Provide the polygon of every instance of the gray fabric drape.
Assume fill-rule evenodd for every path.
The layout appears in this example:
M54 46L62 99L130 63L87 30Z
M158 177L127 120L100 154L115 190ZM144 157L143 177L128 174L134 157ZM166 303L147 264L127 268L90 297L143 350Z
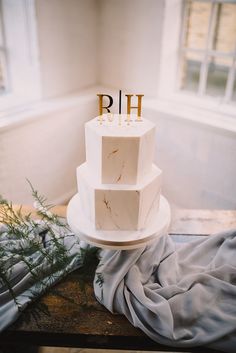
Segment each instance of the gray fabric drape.
M94 282L95 293L98 300L112 312L117 312L125 315L132 324L142 330L153 340L166 345L182 347L191 347L205 345L217 349L230 352L236 352L236 230L233 230L206 237L202 237L198 240L177 246L169 236L163 236L155 242L142 249L126 251L102 251L99 271L103 273L104 283L102 289Z

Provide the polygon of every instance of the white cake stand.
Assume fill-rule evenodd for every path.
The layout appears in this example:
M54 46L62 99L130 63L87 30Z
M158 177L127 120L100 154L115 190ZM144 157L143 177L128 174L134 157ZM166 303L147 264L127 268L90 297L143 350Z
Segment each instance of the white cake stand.
M165 233L168 229L170 222L171 214L168 201L162 196L160 198L160 204L159 211L151 224L144 230L136 231L111 231L97 230L92 222L88 219L86 217L80 205L79 194L76 194L70 201L67 208L67 222L74 233L79 236L79 238L87 243L103 248L127 250L142 247Z

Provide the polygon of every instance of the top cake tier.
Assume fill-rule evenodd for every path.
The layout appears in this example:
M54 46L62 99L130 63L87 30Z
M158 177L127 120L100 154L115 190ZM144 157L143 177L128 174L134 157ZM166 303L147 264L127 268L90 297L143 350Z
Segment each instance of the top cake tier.
M100 117L96 117L85 124L86 154L86 159L89 170L99 182L107 184L134 184L142 181L145 176L151 172L154 154L155 134L155 125L151 122L143 118L139 121L136 116L123 114L121 115L115 114L113 115L105 114Z

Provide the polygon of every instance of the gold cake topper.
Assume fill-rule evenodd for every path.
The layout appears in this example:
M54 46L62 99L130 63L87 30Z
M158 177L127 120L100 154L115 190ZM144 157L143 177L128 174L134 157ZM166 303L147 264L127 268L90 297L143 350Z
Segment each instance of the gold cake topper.
M111 113L110 108L112 107L113 103L113 98L111 95L105 94L97 94L97 95L99 99L99 115L102 116L105 108L107 113ZM137 109L137 114L138 120L141 120L142 100L143 94L137 94L135 95L137 98L137 106L131 105L131 101L133 96L135 96L132 94L125 94L125 95L127 98L127 115L129 116L131 113L131 109ZM122 96L122 92L123 91L119 90L119 114L121 114L121 106ZM108 99L108 104L104 105L104 97L107 97Z

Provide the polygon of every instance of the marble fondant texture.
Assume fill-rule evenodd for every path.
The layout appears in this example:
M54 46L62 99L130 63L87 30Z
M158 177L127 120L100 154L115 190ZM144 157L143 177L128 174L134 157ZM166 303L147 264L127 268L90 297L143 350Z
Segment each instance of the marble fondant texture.
M108 184L99 183L95 177L90 172L87 163L85 163L77 168L77 182L81 205L85 215L94 224L97 229L106 230L139 230L145 228L149 222L152 222L159 209L159 204L161 185L161 177L162 173L160 169L153 165L149 174L144 177L143 181L134 185Z
M126 114L120 115L115 115L111 118L104 113L102 121L97 117L88 122L85 127L86 145L86 160L88 164L88 168L93 175L102 183L111 184L133 184L141 182L144 177L149 174L152 168L152 163L154 154L155 134L155 125L151 122L141 117L141 121L136 121L136 117L131 115L130 121Z
M136 183L138 175L138 169L139 149L140 139L137 137L125 137L127 138L119 137L108 137L102 136L102 156L101 160L102 176L102 183L127 184L132 184Z

